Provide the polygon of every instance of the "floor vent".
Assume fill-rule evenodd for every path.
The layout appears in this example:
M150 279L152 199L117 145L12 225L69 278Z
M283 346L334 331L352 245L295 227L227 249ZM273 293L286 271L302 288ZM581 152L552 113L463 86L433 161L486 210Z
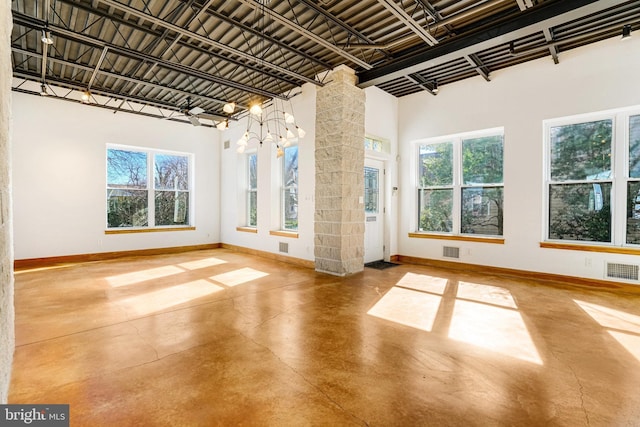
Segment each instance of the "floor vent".
M458 247L455 247L443 246L443 257L454 258L459 258L459 253L460 251Z
M279 252L284 253L288 253L288 243L284 242L279 242Z
M635 281L639 280L639 266L635 265L616 263L606 263L606 278L611 278L631 280Z

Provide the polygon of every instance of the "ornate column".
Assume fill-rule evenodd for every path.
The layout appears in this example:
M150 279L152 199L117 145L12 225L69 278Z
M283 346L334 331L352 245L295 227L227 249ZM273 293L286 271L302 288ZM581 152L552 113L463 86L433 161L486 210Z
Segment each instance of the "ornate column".
M315 168L316 174L315 205L315 269L319 271L342 276L360 272L364 267L364 209L363 205L364 183L364 121L365 95L363 90L356 87L356 76L353 70L344 66L339 66L329 74L326 85L317 90L316 112Z

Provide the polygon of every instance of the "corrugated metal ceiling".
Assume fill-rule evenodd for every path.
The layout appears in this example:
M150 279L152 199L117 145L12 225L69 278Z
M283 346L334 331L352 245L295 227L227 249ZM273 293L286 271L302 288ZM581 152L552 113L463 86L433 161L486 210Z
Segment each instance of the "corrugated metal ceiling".
M50 95L71 99L76 91L90 90L98 106L158 116L196 106L205 110L203 116L215 120L224 116L223 103L234 101L240 107L233 115L242 114L252 101L274 98L289 99L303 83L323 84L324 71L344 64L357 70L361 87L375 85L397 97L421 91L438 92L433 89L477 75L489 81L493 71L549 55L556 63L567 50L611 37L620 37L623 25L640 28L640 1L618 0L327 0L152 0L13 0L12 56L15 90L38 94L32 84L45 85ZM50 34L54 42L50 46L41 41L43 33Z

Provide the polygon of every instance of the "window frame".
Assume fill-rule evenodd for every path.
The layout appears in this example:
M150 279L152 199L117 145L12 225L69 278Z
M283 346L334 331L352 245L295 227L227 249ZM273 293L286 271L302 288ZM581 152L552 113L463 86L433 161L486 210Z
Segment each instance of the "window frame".
M284 153L281 157L280 166L280 231L286 232L297 233L299 228L299 177L300 179L299 170L299 154L300 156L299 146L297 143L293 143L286 147L283 147ZM287 151L294 148L297 150L296 161L296 173L297 177L295 186L287 186L285 174L286 172L286 165ZM295 188L296 198L297 201L295 206L296 212L296 228L287 227L286 205L285 200L287 191L291 192L291 188Z
M432 236L436 238L451 238L493 240L504 240L504 227L501 234L462 233L463 190L471 188L502 188L504 206L504 154L505 140L503 127L496 127L487 129L462 133L441 136L414 141L413 155L414 159L412 171L415 188L413 195L415 199L415 204L412 229L416 231L409 233L409 237L421 237ZM502 166L502 183L479 184L473 185L464 183L463 174L463 141L473 139L482 138L500 136L502 140L503 157ZM452 156L452 180L451 184L446 184L425 186L421 186L420 165L420 146L442 144L444 143L451 144ZM420 203L422 191L450 190L452 195L451 226L451 231L420 230L420 218L421 208ZM504 210L502 220L504 225Z
M195 155L192 153L119 144L106 144L105 153L105 200L106 204L105 215L105 231L108 233L148 231L163 231L181 229L191 230L195 228L195 214L194 210L195 202L194 191L195 167ZM108 162L109 150L116 150L141 153L146 154L146 187L133 189L147 192L147 226L133 226L115 227L109 226L109 191L120 188L110 187L109 178L109 166ZM156 192L173 190L156 188L155 175L156 155L163 155L181 157L187 157L187 189L175 191L188 194L187 212L185 224L156 225Z
M257 229L258 225L258 176L259 170L258 155L258 151L252 151L250 152L246 152L245 159L246 175L246 192L245 202L246 228ZM251 172L251 159L255 157L255 170L256 178L255 187L252 187ZM252 194L255 194L255 224L252 224L251 217L252 201Z
M599 247L603 249L610 248L625 248L636 249L640 248L640 243L627 243L627 190L629 182L640 182L640 177L631 179L629 166L630 154L630 117L640 115L640 105L632 107L608 110L558 118L543 121L543 165L544 169L543 182L543 222L541 242L550 245L571 245ZM587 240L553 239L549 238L550 228L550 188L556 181L551 181L551 128L611 119L612 124L611 139L611 168L610 179L597 179L590 181L582 180L566 181L570 183L586 182L599 184L611 182L610 199L611 241L606 242Z

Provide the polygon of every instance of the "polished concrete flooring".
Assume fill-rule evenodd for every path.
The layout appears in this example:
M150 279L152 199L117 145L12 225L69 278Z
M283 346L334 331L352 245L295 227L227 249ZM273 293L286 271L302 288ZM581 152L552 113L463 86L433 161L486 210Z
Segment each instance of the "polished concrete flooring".
M623 294L513 278L472 274L404 264L385 270L368 269L347 279L223 249L70 265L16 272L16 347L9 403L69 403L72 426L299 426L303 425L336 426L636 426L640 425L640 294Z

